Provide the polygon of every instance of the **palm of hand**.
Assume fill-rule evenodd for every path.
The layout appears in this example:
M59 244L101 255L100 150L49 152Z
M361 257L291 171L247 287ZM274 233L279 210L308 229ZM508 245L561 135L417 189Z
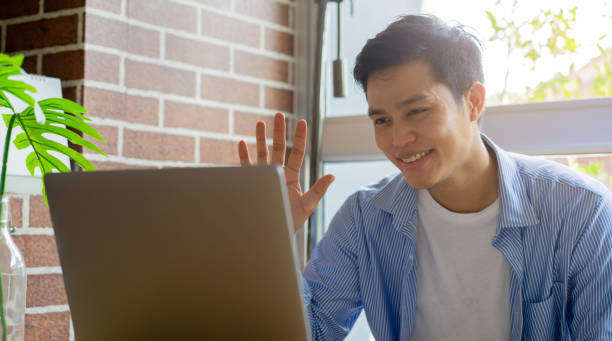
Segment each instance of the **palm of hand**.
M301 120L297 123L292 147L286 162L285 161L285 151L286 147L285 134L285 116L277 112L274 122L273 145L271 158L271 162L283 165L295 232L299 229L313 212L319 202L329 186L334 179L333 175L327 175L317 180L310 190L303 194L299 182L300 176L300 172L305 152L306 139L307 133L306 122ZM256 126L257 154L257 164L268 164L268 150L266 144L266 128L264 123L260 121ZM238 148L240 161L243 166L252 164L245 141L240 141Z

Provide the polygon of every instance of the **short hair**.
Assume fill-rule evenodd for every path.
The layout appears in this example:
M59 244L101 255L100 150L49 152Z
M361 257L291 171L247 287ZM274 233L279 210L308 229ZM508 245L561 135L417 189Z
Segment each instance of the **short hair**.
M451 26L435 16L429 15L406 15L391 24L383 31L377 34L375 38L369 39L357 57L354 70L354 78L367 94L367 82L372 73L419 59L426 61L430 64L434 79L448 86L457 102L462 102L463 95L475 81L484 83L481 50L482 45L476 36L466 31L463 25Z

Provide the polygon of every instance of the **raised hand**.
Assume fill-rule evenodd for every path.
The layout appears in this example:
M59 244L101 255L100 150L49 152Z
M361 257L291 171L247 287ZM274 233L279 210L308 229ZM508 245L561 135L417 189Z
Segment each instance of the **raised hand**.
M286 139L285 134L285 118L283 114L277 113L274 119L273 146L270 160L268 160L268 149L266 145L266 127L264 122L259 121L256 125L257 155L257 164L266 164L270 162L282 165L284 170L294 225L296 231L300 228L312 213L330 185L334 180L333 175L326 175L317 180L310 190L303 194L299 181L301 169L305 152L307 133L307 126L304 120L298 121L294 135L293 146L285 165L285 161ZM238 143L238 150L240 162L243 166L252 164L246 144L243 140Z

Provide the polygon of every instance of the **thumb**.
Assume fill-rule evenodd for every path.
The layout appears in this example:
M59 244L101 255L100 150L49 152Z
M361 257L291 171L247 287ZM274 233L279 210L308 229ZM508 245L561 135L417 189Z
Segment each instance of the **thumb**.
M313 211L316 206L328 189L331 184L335 179L334 175L329 174L324 176L317 180L313 186L304 194L302 198L303 202L303 206L308 208L309 211Z

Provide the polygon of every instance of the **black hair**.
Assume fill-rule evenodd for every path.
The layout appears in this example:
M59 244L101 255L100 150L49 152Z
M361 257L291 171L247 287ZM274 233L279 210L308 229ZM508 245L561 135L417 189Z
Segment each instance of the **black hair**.
M367 42L357 57L354 70L354 77L367 94L367 80L373 73L418 59L422 59L430 64L433 77L438 81L448 86L457 102L462 102L462 97L475 81L484 83L481 52L481 44L477 37L465 30L464 26L460 25L451 26L435 16L429 15L407 15L400 18Z

